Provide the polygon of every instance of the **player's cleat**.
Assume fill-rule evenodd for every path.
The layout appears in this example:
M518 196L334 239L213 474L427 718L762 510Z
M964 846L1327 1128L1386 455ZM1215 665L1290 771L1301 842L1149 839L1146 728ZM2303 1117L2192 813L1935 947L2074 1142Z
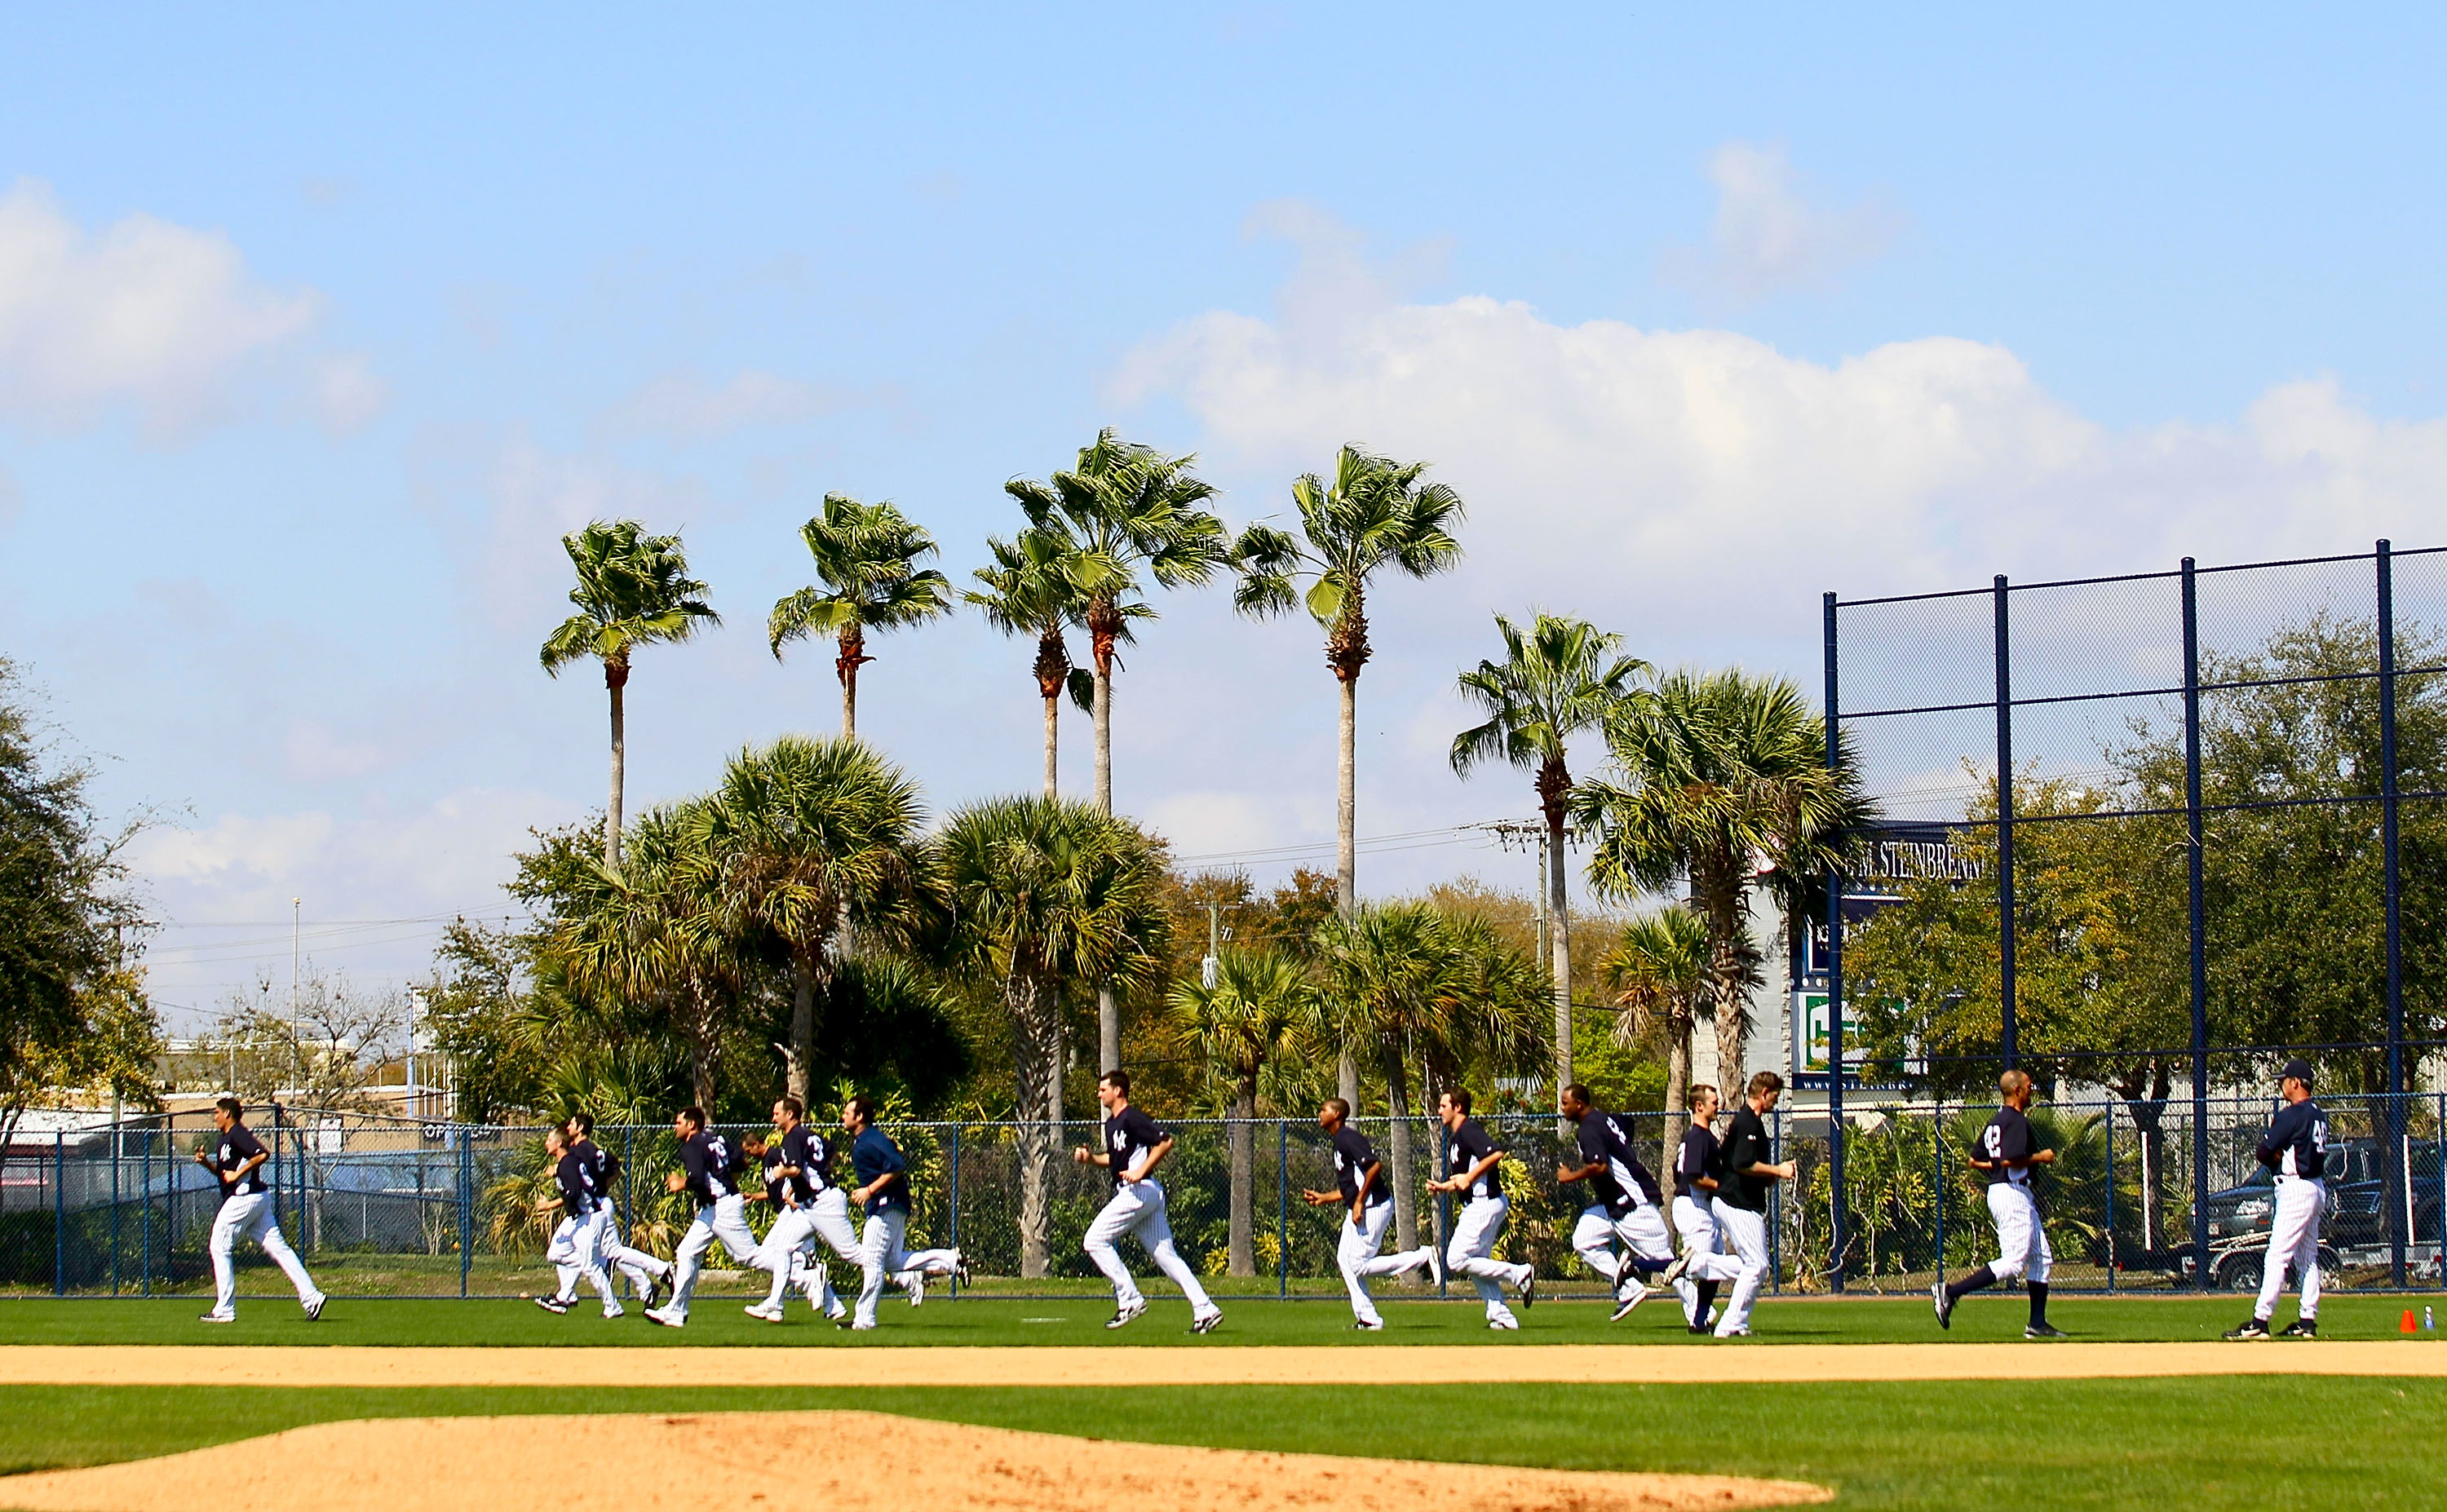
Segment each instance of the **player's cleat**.
M1687 1254L1673 1260L1660 1275L1660 1279L1664 1285L1671 1286L1680 1280L1691 1265L1691 1258Z
M539 1308L555 1314L564 1314L568 1310L568 1304L557 1296L539 1295L533 1299Z
M1942 1329L1950 1330L1950 1316L1957 1301L1942 1278L1932 1285L1932 1295L1935 1316Z
M1442 1252L1431 1244L1427 1249L1429 1272L1433 1282L1440 1290L1448 1284L1448 1275Z
M867 1332L876 1330L879 1326L876 1322L859 1321L854 1321L847 1326L853 1332Z
M1646 1299L1648 1293L1644 1286L1635 1285L1629 1295L1618 1297L1618 1304L1611 1316L1611 1321L1620 1321L1626 1317Z
M763 1303L755 1303L745 1306L743 1310L748 1316L769 1322L779 1323L785 1321L784 1310L779 1307L769 1307Z
M1713 1336L1719 1338L1745 1337L1751 1336L1751 1330L1746 1326L1740 1326L1729 1329L1719 1328Z
M602 1313L602 1317L607 1321L620 1318L625 1316L625 1309L616 1302L605 1307Z
M660 1299L660 1290L657 1277L648 1276L640 1300L643 1309L650 1312L654 1309Z
M684 1327L686 1319L685 1314L673 1312L667 1308L648 1308L644 1315L651 1321L658 1325L674 1329Z
M1518 1331L1520 1326L1517 1319L1509 1317L1495 1317L1489 1320L1488 1328L1492 1331Z
M1381 1318L1373 1320L1367 1319L1356 1320L1352 1326L1355 1331L1365 1332L1382 1332L1385 1326Z
M975 1285L969 1264L964 1257L956 1258L953 1274L954 1282L958 1286L967 1287Z
M328 1297L318 1293L302 1304L308 1321L318 1321Z
M1692 1323L1687 1325L1686 1332L1692 1335L1700 1336L1705 1336L1712 1333L1712 1325L1705 1323Z
M234 1314L210 1311L199 1316L199 1322L210 1324L229 1324L237 1321Z
M847 1330L853 1328L854 1322L851 1314L844 1308L826 1314L838 1329Z
M1195 1334L1204 1334L1211 1332L1220 1324L1223 1314L1220 1310L1193 1318L1190 1331Z
M922 1305L926 1289L924 1273L912 1271L905 1276L905 1282L910 1305L914 1307Z
M2232 1341L2266 1340L2271 1336L2266 1321L2255 1317L2248 1320L2242 1325L2224 1333L2223 1338Z
M2027 1339L2042 1340L2049 1339L2060 1339L2071 1337L2067 1333L2044 1322L2026 1326L2023 1336Z
M2281 1331L2279 1336L2286 1337L2315 1338L2318 1336L2316 1320L2312 1318L2299 1318Z
M1118 1305L1114 1315L1105 1326L1110 1330L1121 1329L1144 1314L1147 1310L1147 1304L1143 1299L1135 1302Z
M1525 1276L1519 1287L1519 1302L1525 1311L1534 1306L1536 1299L1536 1278L1533 1271L1525 1266Z

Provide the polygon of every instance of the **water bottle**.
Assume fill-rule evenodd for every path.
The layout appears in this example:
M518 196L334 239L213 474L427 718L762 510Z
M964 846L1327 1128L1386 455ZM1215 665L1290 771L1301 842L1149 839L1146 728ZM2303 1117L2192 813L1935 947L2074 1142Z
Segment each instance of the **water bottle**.
M2423 1312L2423 1329L2428 1332L2435 1328L2433 1310L2431 1306L2425 1305Z

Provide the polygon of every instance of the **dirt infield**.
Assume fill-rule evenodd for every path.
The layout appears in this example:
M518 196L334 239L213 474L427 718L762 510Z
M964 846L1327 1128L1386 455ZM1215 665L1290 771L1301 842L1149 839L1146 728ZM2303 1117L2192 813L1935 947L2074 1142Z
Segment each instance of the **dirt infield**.
M982 1512L1073 1512L1089 1503L1184 1512L1380 1512L1433 1506L1458 1512L1655 1512L1781 1506L1829 1501L1830 1491L1805 1483L1707 1476L1582 1472L1132 1445L853 1412L638 1415L608 1433L600 1416L407 1419L325 1424L164 1458L0 1480L0 1503L35 1512L192 1512L199 1503L273 1512L557 1512L571 1504L571 1465L582 1466L578 1489L616 1487L620 1505L706 1505L761 1509L785 1503L965 1508Z
M1084 1348L872 1348L810 1351L810 1368L841 1387L1075 1387L1130 1381L1186 1385L1402 1384L1421 1381L1668 1384L1688 1380L1727 1348L1742 1349L1746 1371L1771 1381L2053 1379L2254 1374L2447 1376L2447 1341L2342 1340L2245 1344L2208 1342L2118 1343L1701 1346L1658 1345ZM0 1385L221 1385L296 1387L560 1386L577 1378L599 1386L668 1386L682 1378L702 1382L768 1379L777 1363L772 1348L638 1349L595 1348L159 1346L0 1346Z

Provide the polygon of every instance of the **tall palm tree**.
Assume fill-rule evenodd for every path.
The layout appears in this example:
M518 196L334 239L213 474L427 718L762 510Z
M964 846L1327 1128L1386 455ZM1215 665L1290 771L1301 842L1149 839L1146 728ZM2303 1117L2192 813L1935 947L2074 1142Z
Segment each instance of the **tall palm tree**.
M686 641L703 627L719 624L719 617L705 600L706 585L688 576L688 563L678 536L647 536L639 521L594 521L561 540L578 576L569 597L579 611L555 629L541 645L541 665L553 676L567 663L593 655L601 661L610 702L611 747L610 794L604 827L603 864L616 869L620 863L625 765L625 690L635 649L647 643Z
M768 621L769 647L778 661L786 641L821 634L832 634L837 644L836 670L843 692L843 735L855 736L858 669L874 658L864 653L866 632L916 626L950 612L953 587L941 572L916 565L939 551L931 534L909 520L888 501L868 505L838 493L825 495L822 512L800 528L824 588L803 587L775 603Z
M1219 519L1200 506L1215 495L1214 487L1193 475L1194 456L1170 457L1143 444L1121 442L1108 426L1070 470L1055 472L1049 481L1012 480L1005 488L1022 506L1031 526L1061 543L1068 575L1083 597L1082 619L1091 640L1096 807L1108 816L1113 812L1110 758L1111 702L1116 652L1132 618L1153 616L1143 601L1142 571L1164 588L1202 585L1228 559L1224 529ZM1098 992L1100 1067L1108 1069L1121 1066L1120 1023L1114 993L1108 985Z
M964 600L981 610L991 626L1008 635L1034 635L1038 647L1032 668L1043 704L1043 795L1050 800L1057 797L1059 700L1066 690L1092 709L1092 692L1083 689L1092 676L1072 666L1066 639L1066 629L1084 623L1086 601L1069 573L1071 558L1059 536L1025 529L1010 541L990 538L987 544L995 562L973 572L981 588L965 592Z
M1669 906L1633 917L1623 928L1617 944L1599 967L1622 1013L1615 1022L1617 1043L1628 1049L1653 1030L1661 1030L1667 1045L1667 1070L1664 1096L1666 1140L1674 1139L1675 1116L1683 1106L1689 1083L1691 1035L1698 1009L1711 998L1708 943L1704 922L1688 907Z
M1212 987L1195 975L1177 982L1168 1000L1166 1028L1179 1049L1205 1062L1231 1080L1228 1135L1229 1196L1227 1221L1227 1273L1238 1277L1255 1276L1253 1206L1254 1170L1253 1129L1259 1079L1269 1062L1299 1053L1304 1030L1314 1022L1315 988L1301 960L1279 948L1261 947L1222 951Z
M1483 919L1449 918L1425 902L1361 904L1321 925L1316 942L1320 989L1333 1030L1342 1042L1367 1045L1379 1060L1394 1125L1389 1164L1397 1204L1395 1219L1399 1248L1417 1247L1412 1091L1423 1077L1454 1076L1472 1057L1485 1056L1508 1067L1538 1051L1536 1023L1543 995L1535 963L1505 948Z
M1456 734L1451 749L1451 765L1459 775L1492 758L1535 773L1535 787L1547 829L1547 941L1554 1009L1553 1051L1557 1092L1573 1078L1572 1011L1565 841L1567 803L1574 784L1566 763L1566 743L1577 733L1598 728L1634 697L1633 678L1650 670L1647 663L1622 653L1622 636L1598 631L1584 619L1538 613L1526 633L1499 614L1494 620L1507 651L1503 662L1486 661L1459 677L1459 691L1489 715L1485 723Z
M1156 846L1143 832L1085 803L1031 797L984 800L953 812L938 840L938 887L950 911L949 954L956 963L993 982L1011 1027L1017 1087L1022 1276L1046 1275L1050 1226L1050 1164L1058 1137L1053 1118L1062 1069L1060 1051L1061 1009L1066 989L1092 982L1110 982L1130 990L1153 984L1163 972L1168 918L1161 894L1162 868Z
M1373 653L1366 613L1369 578L1385 567L1419 579L1451 569L1462 554L1451 530L1466 514L1461 498L1443 483L1422 484L1426 463L1401 464L1347 444L1340 451L1331 483L1314 473L1303 474L1293 486L1303 539L1261 521L1245 529L1233 546L1232 557L1239 575L1235 607L1256 618L1271 617L1302 605L1325 632L1325 660L1338 682L1337 905L1345 913L1356 905L1356 693L1361 671ZM1356 1060L1346 1048L1337 1054L1340 1095L1357 1106ZM1301 577L1309 580L1305 595L1296 587Z
M827 949L851 924L905 936L923 895L927 863L922 835L923 816L915 785L901 770L852 736L821 741L787 735L762 749L749 748L731 760L711 800L692 807L688 853L697 881L717 903L730 936L769 937L789 955L793 993L790 1043L785 1054L787 1091L805 1101L810 1088L818 996L830 991L834 963Z
M1748 994L1758 976L1760 954L1749 929L1749 898L1763 870L1796 881L1834 862L1845 838L1869 818L1848 750L1831 771L1826 762L1825 725L1792 682L1731 670L1715 672L1678 671L1659 679L1653 690L1622 706L1606 725L1610 769L1572 795L1575 825L1594 839L1586 875L1601 896L1625 898L1660 891L1680 879L1707 932L1710 990L1720 1080L1739 1077L1749 1027Z
M692 1097L699 1106L713 1106L724 1045L749 963L749 951L726 929L720 898L704 885L707 874L691 853L691 837L702 826L695 809L702 802L650 809L634 825L626 864L594 866L574 879L547 945L548 955L573 987L662 1021L688 1051Z

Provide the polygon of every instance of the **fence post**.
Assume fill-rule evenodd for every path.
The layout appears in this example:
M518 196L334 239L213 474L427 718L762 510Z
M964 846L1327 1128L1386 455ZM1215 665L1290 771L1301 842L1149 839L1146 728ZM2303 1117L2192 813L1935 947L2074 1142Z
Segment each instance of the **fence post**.
M1942 1096L1932 1104L1932 1142L1935 1169L1933 1195L1936 1212L1936 1272L1938 1280L1944 1281L1945 1269L1945 1220L1946 1192L1944 1169L1944 1130Z
M1826 966L1829 1023L1829 1081L1830 1175L1831 1195L1830 1292L1842 1293L1848 1240L1844 1125L1844 1017L1842 989L1842 884L1840 868L1831 861L1826 869L1828 948ZM1838 615L1838 598L1831 590L1823 595L1825 765L1831 775L1836 771L1840 758Z
M55 1134L53 1182L55 1219L55 1261L54 1265L55 1295L65 1296L66 1291L66 1249L65 1208L65 1131L59 1129Z
M2412 1189L2405 1128L2403 1065L2404 1039L2401 954L2401 882L2400 865L2400 794L2397 744L2396 676L2391 544L2385 538L2376 542L2382 847L2384 907L2387 1120L2382 1171L2394 1168L2386 1196L2393 1285L2400 1290L2407 1285L2407 1214Z
M2014 1068L2018 1057L2018 1010L2016 973L2017 923L2015 911L2013 829L2015 811L2011 682L2011 651L2008 580L2001 573L1993 578L1995 709L1996 713L1998 842L1998 893L2000 908L2001 1051L2004 1069Z
M951 1126L950 1169L946 1185L950 1209L948 1223L948 1245L955 1250L958 1249L960 1161L962 1125L957 1122ZM951 1294L955 1300L959 1296L959 1276L957 1270L952 1279Z
M109 1143L111 1161L111 1261L113 1296L119 1295L122 1288L123 1248L121 1156L122 1146L121 1119L114 1117Z
M2107 1289L2111 1295L2116 1291L2116 1240L2115 1202L2115 1105L2112 1101L2106 1105L2104 1121L2105 1142L2105 1232L2107 1242Z
M460 1295L463 1300L468 1296L472 1256L472 1194L473 1173L472 1147L466 1125L461 1125L455 1130L460 1152L458 1178L460 1244L461 1257Z
M150 1183L153 1141L149 1129L141 1150L141 1190L143 1197L140 1227L142 1257L141 1293L145 1297L152 1296L150 1238L153 1205L151 1201Z
M1770 1288L1773 1295L1780 1295L1782 1291L1781 1238L1781 1217L1786 1204L1782 1186L1772 1188L1776 1194L1768 1211L1768 1235L1771 1256ZM1774 1115L1774 1124L1771 1133L1771 1154L1774 1161L1780 1162L1782 1158L1785 1119L1785 1111L1780 1104Z
M1279 1270L1279 1300L1287 1296L1288 1260L1287 1213L1288 1209L1287 1121L1278 1118L1279 1145L1279 1184L1278 1230Z
M2206 1206L2208 1196L2208 1050L2205 899L2200 737L2200 678L2195 559L2186 557L2181 563L2181 606L2183 641L2187 848L2192 1079L2192 1246L2197 1288L2205 1291L2210 1288Z

